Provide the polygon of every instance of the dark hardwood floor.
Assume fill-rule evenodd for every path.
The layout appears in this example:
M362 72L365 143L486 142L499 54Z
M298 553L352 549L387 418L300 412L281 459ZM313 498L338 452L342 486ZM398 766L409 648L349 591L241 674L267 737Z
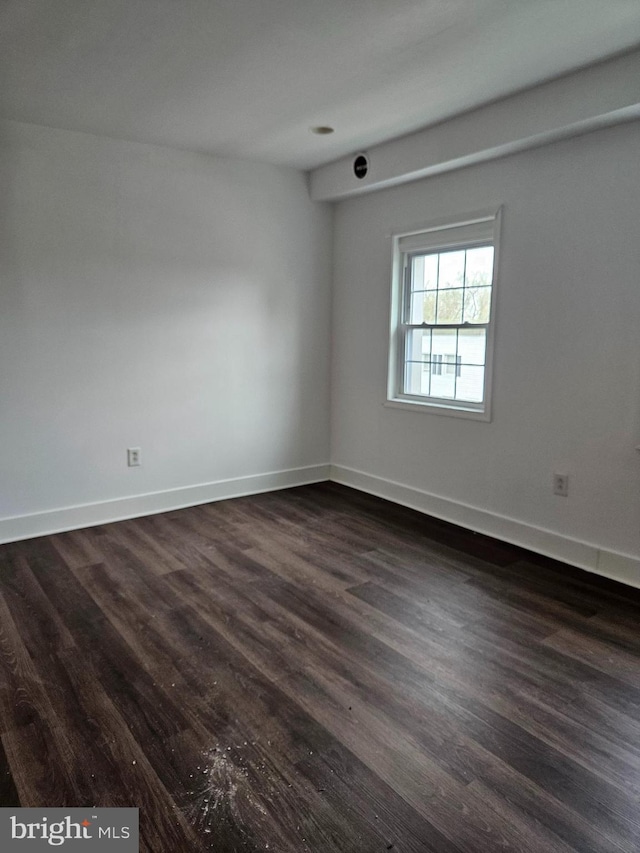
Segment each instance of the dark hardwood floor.
M640 848L640 593L345 488L325 483L0 546L0 804L4 806L139 806L143 850L158 853L272 851L286 853L495 853L636 853Z

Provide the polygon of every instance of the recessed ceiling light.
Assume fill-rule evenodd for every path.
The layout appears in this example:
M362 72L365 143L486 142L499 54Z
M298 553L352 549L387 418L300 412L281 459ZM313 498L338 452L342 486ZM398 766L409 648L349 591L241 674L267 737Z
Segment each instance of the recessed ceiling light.
M318 126L310 128L312 133L319 135L326 135L334 133L334 128L329 126Z

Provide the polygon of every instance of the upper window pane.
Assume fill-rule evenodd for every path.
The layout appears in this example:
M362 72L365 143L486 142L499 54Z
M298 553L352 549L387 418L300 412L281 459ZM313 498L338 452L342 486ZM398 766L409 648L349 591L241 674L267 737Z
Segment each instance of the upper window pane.
M437 309L436 322L439 324L458 324L462 322L463 304L463 292L460 288L455 290L440 290L437 295Z
M475 287L465 288L464 293L464 323L488 323L490 318L491 296L491 286L486 287Z
M408 323L412 325L431 324L488 324L490 317L494 249L491 245L466 249L427 254L413 255L409 266Z
M413 291L428 290L437 288L438 274L438 254L433 255L419 255L414 257L412 261L411 280L411 286Z
M411 294L410 312L409 323L413 325L419 325L423 323L435 324L436 320L436 309L437 291L419 291Z
M494 250L492 246L486 246L466 250L466 262L465 285L469 287L490 286L492 282L493 268Z
M455 288L460 288L464 286L465 263L465 251L453 251L440 254L439 259L438 289Z

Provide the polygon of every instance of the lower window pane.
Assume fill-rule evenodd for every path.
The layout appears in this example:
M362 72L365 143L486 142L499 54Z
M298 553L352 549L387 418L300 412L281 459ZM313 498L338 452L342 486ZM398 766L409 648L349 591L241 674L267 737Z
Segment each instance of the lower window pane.
M443 369L441 374L432 375L431 386L431 396L448 399L454 399L455 395L456 380L455 371L450 372L445 369Z
M408 332L407 339L406 353L405 357L407 361L429 361L431 350L431 331L423 329L413 329Z
M483 328L476 329L472 328L464 328L459 330L458 335L457 355L459 356L462 363L480 365L484 365L485 361L486 343L486 330Z
M484 367L475 365L460 364L460 373L456 383L455 399L460 401L475 402L482 402L484 394Z
M409 395L462 402L481 403L484 398L484 387L486 340L486 330L473 328L445 329L411 329L407 332L405 354L403 392Z
M433 335L432 352L443 356L448 354L455 356L457 353L457 329L433 329Z
M407 362L405 365L405 372L404 393L419 396L428 396L430 392L431 374L430 369L431 365L427 362Z

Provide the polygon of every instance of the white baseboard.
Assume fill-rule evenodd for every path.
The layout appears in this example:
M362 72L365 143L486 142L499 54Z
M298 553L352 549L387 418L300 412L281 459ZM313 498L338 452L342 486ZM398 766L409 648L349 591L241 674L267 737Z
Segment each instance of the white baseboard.
M329 478L330 465L322 464L243 477L106 501L52 510L26 515L0 519L0 543L4 543L46 535L174 510L225 499L325 481Z
M342 484L416 510L435 517L487 535L634 587L640 588L640 558L602 549L595 545L584 542L510 518L444 498L392 481L339 465L331 465L330 479Z
M243 477L106 501L52 510L26 515L0 519L0 544L174 510L225 499L331 480L461 526L525 548L640 589L640 558L615 552L513 519L434 495L424 491L339 465L320 464L293 469Z

